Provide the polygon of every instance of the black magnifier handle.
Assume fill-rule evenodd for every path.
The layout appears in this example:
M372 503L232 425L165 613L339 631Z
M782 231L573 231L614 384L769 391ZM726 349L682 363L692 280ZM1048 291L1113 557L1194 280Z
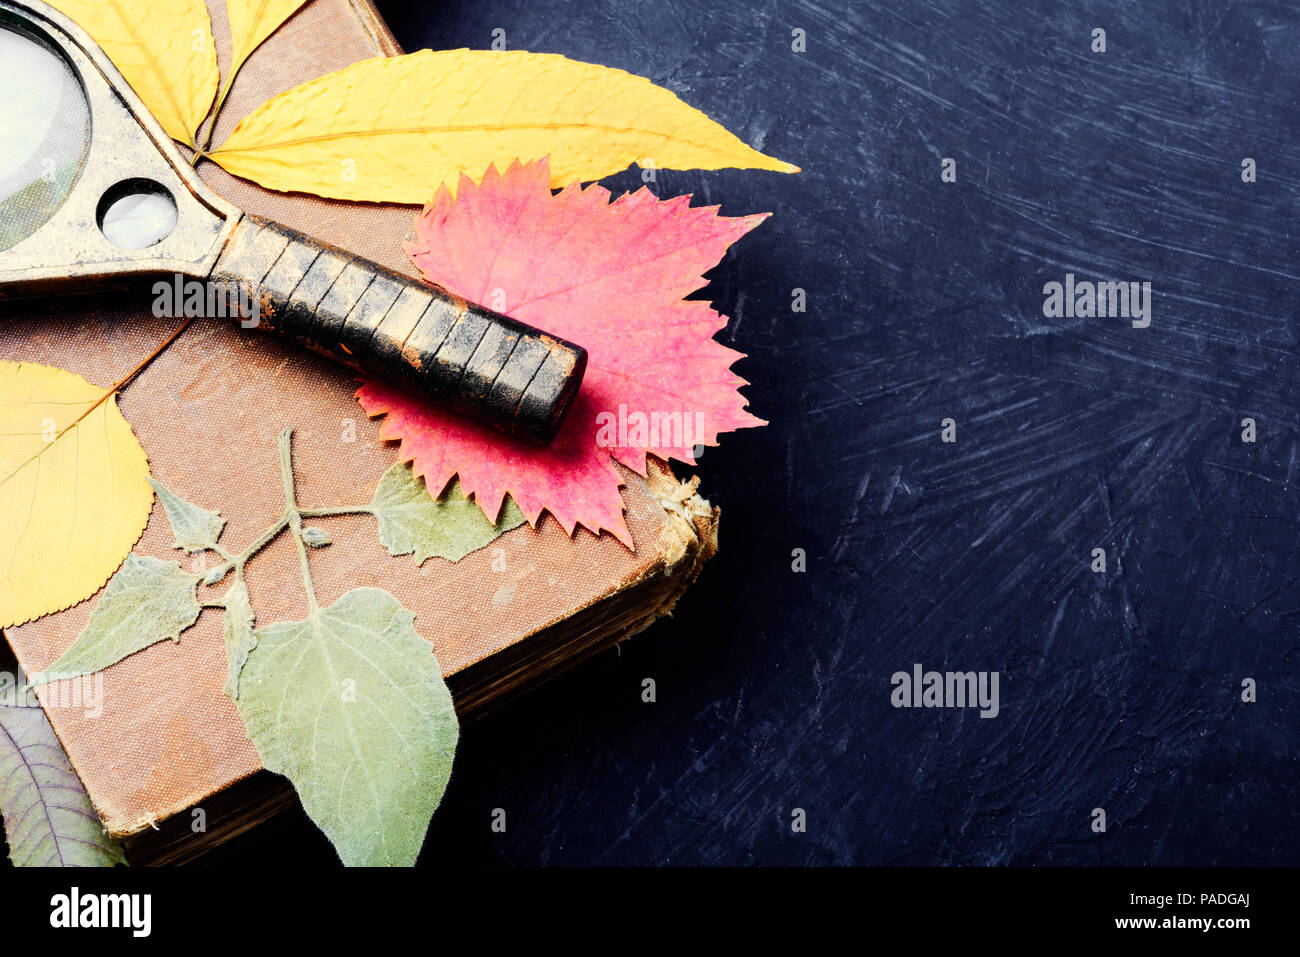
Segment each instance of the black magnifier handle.
M545 445L554 437L582 381L588 355L583 348L476 305L434 285L421 283L374 263L309 238L279 224L244 213L217 260L209 279L253 288L258 325L350 367L404 387L418 396L432 398L517 437Z

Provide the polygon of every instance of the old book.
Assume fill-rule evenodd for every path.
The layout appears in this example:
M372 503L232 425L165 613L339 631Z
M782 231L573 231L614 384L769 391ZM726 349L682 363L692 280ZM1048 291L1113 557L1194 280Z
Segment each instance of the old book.
M432 642L463 718L474 715L647 626L668 611L716 547L717 512L666 468L652 466L647 479L624 469L626 516L637 550L579 529L571 540L549 516L534 529L524 525L457 563L390 556L381 546L369 515L321 519L337 544L312 553L312 573L322 605L363 584L386 588L416 615L416 629ZM357 384L351 373L261 332L219 320L197 321L121 392L119 404L144 446L155 478L193 503L218 510L230 521L221 541L242 548L283 511L275 436L292 426L299 499L305 505L365 502L395 457L395 445L380 440L380 422L367 419L352 397ZM49 717L108 829L124 841L133 862L178 862L232 839L297 799L285 780L263 771L233 702L222 690L227 668L219 615L207 613L179 641L156 644L103 672L103 714L57 706L58 684L40 690ZM65 367L102 386L115 382L166 339L178 320L154 318L146 292L8 307L0 332L0 357ZM400 52L367 0L312 0L248 61L229 97L215 141L265 98L365 57ZM414 208L338 202L266 191L206 163L199 166L208 182L236 205L415 276L400 244L411 233ZM293 545L282 537L250 562L248 580L259 623L302 619L308 610ZM84 628L98 595L73 607L8 631L7 637L25 672L37 673L58 658ZM175 552L165 511L156 505L136 552L180 561L193 571L201 558ZM209 3L223 71L229 54L224 3ZM208 831L194 835L186 809L202 804Z

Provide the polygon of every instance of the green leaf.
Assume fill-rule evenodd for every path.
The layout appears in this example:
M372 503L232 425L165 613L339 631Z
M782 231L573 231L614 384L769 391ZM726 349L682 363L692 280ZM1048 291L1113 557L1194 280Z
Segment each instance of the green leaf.
M239 576L222 599L225 610L223 625L223 632L228 661L228 677L223 691L232 698L238 699L240 675L250 653L258 643L253 631L254 615L245 581Z
M495 526L488 522L482 510L462 494L458 481L454 481L438 500L432 498L423 481L417 478L409 466L398 462L385 472L378 485L370 509L377 519L380 541L394 557L413 553L417 565L434 556L455 562L490 543L505 532L523 523L525 518L513 501L507 498Z
M40 706L0 703L0 813L3 817L10 858L15 866L109 866L126 862L121 848L107 833Z
M201 578L203 584L209 586L214 586L220 582L230 573L231 565L227 564L222 564L214 567L206 572Z
M458 737L458 722L431 645L413 629L414 616L385 590L358 587L301 622L278 623L256 630L257 645L248 657L239 686L238 708L265 767L291 779L309 816L323 830L346 865L413 865L449 778Z
M203 509L180 498L152 478L148 478L150 485L154 488L163 504L173 531L175 548L181 549L187 554L215 548L226 521L217 512Z
M302 536L304 544L309 547L316 548L324 547L330 544L332 540L329 534L324 529L313 526L309 526L302 529Z
M177 562L167 562L130 553L122 567L109 581L85 628L69 649L34 680L35 684L97 672L167 637L179 641L179 633L194 624L201 610L195 595L199 576L182 572Z

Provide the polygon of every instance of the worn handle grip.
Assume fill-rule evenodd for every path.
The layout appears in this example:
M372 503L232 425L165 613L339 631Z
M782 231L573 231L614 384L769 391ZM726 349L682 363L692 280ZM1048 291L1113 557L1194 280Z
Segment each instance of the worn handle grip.
M437 286L421 283L369 261L311 239L277 223L245 214L237 225L209 277L216 282L251 284L259 311L258 324L337 361L443 403L519 437L547 444L555 435L581 383L588 356L583 348L468 302Z

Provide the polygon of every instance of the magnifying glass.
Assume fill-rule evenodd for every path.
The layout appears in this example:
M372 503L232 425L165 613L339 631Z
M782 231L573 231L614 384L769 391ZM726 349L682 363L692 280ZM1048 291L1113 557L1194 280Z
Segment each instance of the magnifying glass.
M0 2L0 300L120 286L125 279L171 274L210 282L219 290L253 289L258 325L346 365L441 402L521 438L545 444L553 438L581 384L588 354L579 346L348 253L313 240L279 224L244 213L206 187L99 47L69 19L37 0Z

